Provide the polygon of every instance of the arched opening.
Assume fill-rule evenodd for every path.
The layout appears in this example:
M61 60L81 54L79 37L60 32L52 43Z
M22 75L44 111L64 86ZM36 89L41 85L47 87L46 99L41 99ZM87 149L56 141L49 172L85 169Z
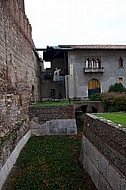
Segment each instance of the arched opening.
M98 112L97 107L96 109L93 105L92 108L92 113L97 113Z
M88 83L88 97L90 98L92 94L102 93L101 92L101 87L100 82L96 79L91 79Z

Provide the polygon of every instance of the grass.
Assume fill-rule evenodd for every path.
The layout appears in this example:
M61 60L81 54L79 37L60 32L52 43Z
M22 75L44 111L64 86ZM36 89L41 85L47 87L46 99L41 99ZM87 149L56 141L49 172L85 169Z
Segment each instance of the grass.
M106 119L110 120L117 124L121 124L121 125L126 127L126 113L105 113L103 114L95 114L96 116L105 118Z
M39 102L34 105L38 106L65 106L70 105L70 102L66 100L62 100L64 101L51 101L43 102Z
M71 101L65 100L58 100L56 101L52 101L38 102L34 105L37 106L65 106L73 104L82 104L86 102L90 102L88 101L90 100L69 100ZM91 102L93 102L93 101L89 101Z
M2 190L40 190L91 190L95 189L92 183L89 178L83 176L80 168L77 163L77 158L80 154L81 142L81 132L77 135L69 136L53 136L35 137L31 137L30 139L21 153L17 161L15 166L12 171Z

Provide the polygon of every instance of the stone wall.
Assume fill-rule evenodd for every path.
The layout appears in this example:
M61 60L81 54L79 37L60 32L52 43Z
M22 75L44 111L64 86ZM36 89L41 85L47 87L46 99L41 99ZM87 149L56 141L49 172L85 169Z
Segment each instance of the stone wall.
M84 113L92 113L95 108L95 111L99 113L103 113L103 107L101 103L102 102L87 102L79 104L71 103L71 105L65 106L51 106L47 107L35 106L30 106L29 109L30 123L30 127L32 130L32 134L40 136L43 135L51 135L70 134L76 134L77 132L77 125L76 127L78 116L82 118L83 118ZM76 113L80 112L79 113L79 114Z
M0 3L0 169L2 169L7 160L18 143L24 136L29 130L29 117L27 113L30 102L39 100L39 88L38 90L39 82L39 67L38 63L39 59L37 55L33 50L34 46L31 35L31 26L25 14L24 7L24 1L16 0L1 0ZM4 182L0 182L0 184Z
M77 129L75 115L75 109L74 105L69 105L71 106L59 106L43 107L31 106L29 109L30 123L29 123L31 128L32 134L39 136L46 135L58 135L71 134L75 134L77 133Z
M88 172L97 188L100 190L109 190L107 189L116 190L125 190L126 188L126 128L115 124L111 122L104 119L100 119L93 115L87 114L85 114L85 119L82 139L82 143L80 160L84 169Z

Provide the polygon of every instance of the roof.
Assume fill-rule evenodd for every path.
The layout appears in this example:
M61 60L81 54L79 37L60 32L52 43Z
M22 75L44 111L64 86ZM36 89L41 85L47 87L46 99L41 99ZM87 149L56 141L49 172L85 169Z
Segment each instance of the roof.
M64 57L64 53L69 51L80 50L126 50L126 45L60 45L56 46L47 46L47 48L45 49L37 49L35 50L42 51L43 51L43 58L45 61L49 61L55 58L55 57L59 58Z
M126 49L126 45L59 45L60 48L64 48L79 49Z
M41 51L56 50L61 51L68 50L83 49L83 50L86 49L126 49L126 45L60 45L56 46L47 46L47 48L35 48L36 51Z

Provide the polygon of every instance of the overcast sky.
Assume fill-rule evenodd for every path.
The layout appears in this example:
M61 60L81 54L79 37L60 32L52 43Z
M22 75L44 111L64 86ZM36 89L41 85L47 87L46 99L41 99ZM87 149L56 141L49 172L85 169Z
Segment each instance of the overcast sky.
M38 48L44 48L48 45L64 45L72 44L76 45L87 44L126 44L126 0L25 0L25 10L28 17L32 26L32 34L35 45Z

